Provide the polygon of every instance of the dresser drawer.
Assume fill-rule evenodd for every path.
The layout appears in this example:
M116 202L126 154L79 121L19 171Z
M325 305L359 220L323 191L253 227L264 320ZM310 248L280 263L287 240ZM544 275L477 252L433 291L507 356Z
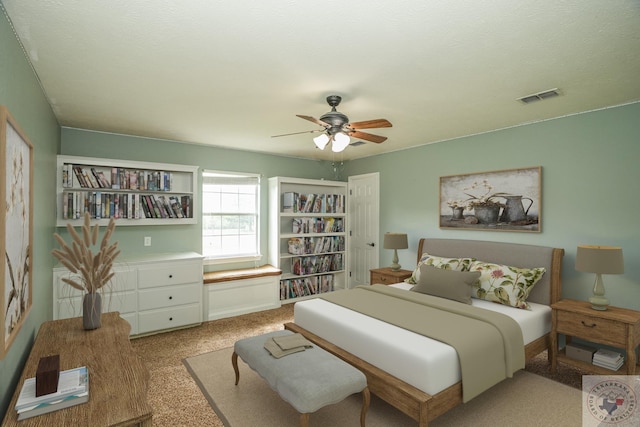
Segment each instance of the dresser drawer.
M164 265L157 265L141 267L138 271L138 288L146 288L162 286L167 286L198 282L202 283L203 274L201 261L184 263Z
M202 315L202 305L199 303L170 308L145 311L139 312L138 319L138 332L141 334L153 331L174 328L197 323L201 323Z
M201 296L203 291L201 282L195 284L175 286L168 286L157 288L142 290L138 292L139 302L138 306L139 310L145 310L169 307L173 307L186 304L197 303L201 302Z
M85 292L74 288L61 280L63 278L68 278L82 284L82 280L78 274L71 273L66 269L55 269L53 278L54 282L54 298L70 298L82 296ZM110 281L103 288L104 293L116 292L132 290L136 290L137 273L135 270L127 269L121 269L113 268L114 275Z
M111 293L108 291L102 294L102 312L104 313L117 311L121 313L135 313L137 309L137 297L136 292L123 292ZM54 301L54 307L55 311L54 315L55 319L63 319L82 316L83 308L82 304L83 300L83 296L77 296L72 298L62 298Z
M391 277L378 273L372 272L371 275L370 280L370 284L384 284L386 285L395 283L399 282L393 277Z
M562 333L568 335L596 341L604 344L608 344L622 347L626 347L626 327L624 323L589 315L559 310L557 314L558 333Z

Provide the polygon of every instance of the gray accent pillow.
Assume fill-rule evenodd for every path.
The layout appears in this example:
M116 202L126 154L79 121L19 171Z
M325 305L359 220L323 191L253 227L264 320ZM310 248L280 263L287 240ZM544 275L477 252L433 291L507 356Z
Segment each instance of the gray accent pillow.
M475 272L448 270L434 267L430 265L423 264L420 268L420 274L418 282L410 291L423 293L464 303L471 304L472 285L480 278L480 272Z

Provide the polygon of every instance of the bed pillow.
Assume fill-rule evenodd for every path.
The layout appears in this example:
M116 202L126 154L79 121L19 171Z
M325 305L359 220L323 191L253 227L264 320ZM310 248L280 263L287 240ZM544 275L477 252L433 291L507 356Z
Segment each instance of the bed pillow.
M420 275L418 283L410 291L423 293L464 303L471 304L472 286L478 279L481 274L480 272L460 271L443 269L424 264L420 268Z
M404 281L411 284L417 284L420 276L420 268L423 264L430 265L437 268L449 270L462 271L469 271L471 264L476 259L470 258L449 258L431 255L424 252L416 268L410 277Z
M540 279L546 271L545 268L521 268L479 261L474 261L471 265L470 270L481 273L479 280L474 284L473 297L490 301L523 309L531 309L526 300L534 286Z

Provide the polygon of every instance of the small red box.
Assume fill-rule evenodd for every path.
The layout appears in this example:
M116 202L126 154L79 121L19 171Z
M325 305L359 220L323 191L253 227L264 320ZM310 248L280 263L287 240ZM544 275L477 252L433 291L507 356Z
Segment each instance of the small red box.
M39 360L36 376L36 397L57 392L60 369L59 355L53 355L51 356L44 357Z

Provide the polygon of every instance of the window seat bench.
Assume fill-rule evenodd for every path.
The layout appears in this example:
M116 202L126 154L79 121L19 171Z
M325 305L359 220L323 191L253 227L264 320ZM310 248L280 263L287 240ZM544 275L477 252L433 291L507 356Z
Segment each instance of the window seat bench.
M267 264L259 267L208 272L203 273L204 295L204 321L212 320L281 307L279 285L282 270Z

